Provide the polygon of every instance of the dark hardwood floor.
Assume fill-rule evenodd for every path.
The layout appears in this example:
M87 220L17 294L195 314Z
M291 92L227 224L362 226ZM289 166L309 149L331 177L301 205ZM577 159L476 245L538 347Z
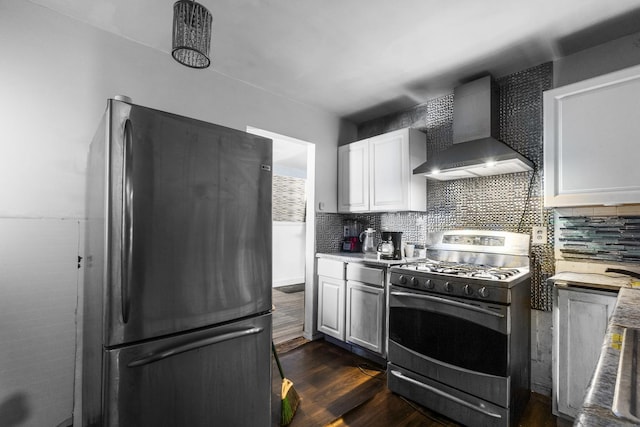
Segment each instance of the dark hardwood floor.
M332 427L447 426L459 426L455 422L428 410L389 391L386 387L386 375L383 367L326 341L321 340L306 343L279 356L286 376L293 382L295 388L302 400L290 426L299 427L328 426ZM530 401L518 426L570 426L571 424L552 415L550 398L532 392ZM280 379L275 363L273 369L273 426L279 425L281 399L280 394Z

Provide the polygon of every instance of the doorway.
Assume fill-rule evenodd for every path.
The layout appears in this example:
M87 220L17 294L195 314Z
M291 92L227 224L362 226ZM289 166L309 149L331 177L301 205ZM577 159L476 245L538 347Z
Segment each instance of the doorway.
M314 172L315 156L315 146L311 143L260 129L248 127L247 132L269 138L273 141L273 179L272 266L273 334L273 341L277 345L303 336L305 320L305 301L307 296L307 289L313 289L313 264L315 248Z

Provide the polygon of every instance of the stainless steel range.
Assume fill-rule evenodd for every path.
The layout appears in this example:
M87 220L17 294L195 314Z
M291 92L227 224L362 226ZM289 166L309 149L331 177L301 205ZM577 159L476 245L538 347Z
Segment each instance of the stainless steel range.
M391 267L389 302L388 381L389 389L465 425L508 426L516 423L529 398L530 356L530 301L529 236L525 234L479 230L458 230L428 234L428 261Z

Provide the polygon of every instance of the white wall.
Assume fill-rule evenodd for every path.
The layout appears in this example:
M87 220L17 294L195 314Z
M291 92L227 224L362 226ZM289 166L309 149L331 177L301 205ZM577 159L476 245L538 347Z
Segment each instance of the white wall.
M78 266L74 255L78 253L79 229L77 220L63 219L30 219L0 218L0 426L55 426L70 417L74 382L75 314Z
M273 247L273 264L272 268L273 272L273 279L272 286L276 287L296 284L305 283L305 246L306 226L306 222L290 222L274 221L272 241Z
M207 70L193 70L178 64L169 55L99 30L26 1L0 0L0 84L2 96L0 106L0 240L2 259L0 266L0 339L0 426L22 421L21 426L56 425L72 415L73 350L75 335L73 324L76 305L77 256L84 215L85 163L89 144L109 97L119 94L131 96L135 103L243 130L248 124L315 143L317 156L316 207L321 200L329 211L336 211L336 148L340 138L355 139L355 126L341 121L333 115L274 95L215 73L215 63ZM43 349L56 350L55 357Z

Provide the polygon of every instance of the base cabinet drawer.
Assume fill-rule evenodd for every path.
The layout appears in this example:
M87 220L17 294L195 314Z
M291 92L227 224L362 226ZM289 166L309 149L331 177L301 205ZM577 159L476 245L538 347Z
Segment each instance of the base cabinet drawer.
M384 270L380 268L370 267L353 263L348 263L346 269L346 279L348 280L360 282L369 284L380 287L384 287Z
M319 258L317 261L317 275L320 276L329 277L344 280L345 278L345 263L341 261L333 260L329 259Z

